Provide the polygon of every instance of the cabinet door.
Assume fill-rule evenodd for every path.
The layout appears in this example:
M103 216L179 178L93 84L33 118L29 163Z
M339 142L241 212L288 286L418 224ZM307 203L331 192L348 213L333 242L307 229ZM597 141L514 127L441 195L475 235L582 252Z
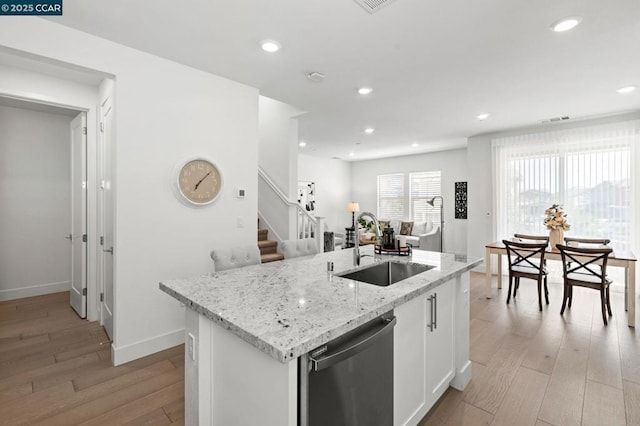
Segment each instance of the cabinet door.
M438 287L435 291L428 293L425 299L427 316L426 341L426 400L429 407L446 391L455 374L454 334L454 309L453 302L454 298L452 282L450 281ZM430 322L434 326L429 326Z
M425 347L427 316L425 309L425 296L420 296L395 309L395 314L397 321L394 331L394 425L416 424L425 415L427 408L425 404L427 395L425 385L426 366Z

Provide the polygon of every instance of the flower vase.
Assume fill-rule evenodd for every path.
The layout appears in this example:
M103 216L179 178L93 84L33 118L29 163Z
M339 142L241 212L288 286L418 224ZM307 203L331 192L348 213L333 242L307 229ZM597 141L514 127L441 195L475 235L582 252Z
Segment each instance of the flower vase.
M561 229L551 229L549 235L549 245L552 251L559 251L556 247L557 244L564 244L564 231Z

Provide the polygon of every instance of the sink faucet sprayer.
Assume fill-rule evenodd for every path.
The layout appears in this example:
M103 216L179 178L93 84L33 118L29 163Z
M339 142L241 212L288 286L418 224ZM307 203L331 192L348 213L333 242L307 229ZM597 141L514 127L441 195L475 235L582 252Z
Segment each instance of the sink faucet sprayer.
M355 236L355 246L353 254L353 262L354 266L359 266L361 257L360 253L359 244L360 239L359 236L359 229L356 225ZM376 217L373 213L364 211L357 216L356 223L358 223L359 219L365 216L369 216L373 221L376 228L377 236L377 244L380 244L381 232L380 226L378 221Z

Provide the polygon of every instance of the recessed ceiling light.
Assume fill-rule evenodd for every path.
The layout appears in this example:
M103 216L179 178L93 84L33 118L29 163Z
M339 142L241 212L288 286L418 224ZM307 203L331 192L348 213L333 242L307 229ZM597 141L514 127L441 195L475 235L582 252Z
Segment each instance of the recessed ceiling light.
M367 134L371 134L375 132L375 129L370 127L369 128L365 128L364 131Z
M411 144L412 148L413 146L414 148L419 146L420 145L416 142L415 142Z
M300 148L301 147L306 147L307 144L305 143L307 142L301 141L299 143Z
M489 113L484 113L476 115L476 119L480 121L483 121L487 119L490 115Z
M369 87L362 87L358 89L358 93L362 95L366 95L371 93L373 89Z
M349 155L350 156L352 157L356 155L355 154L354 152L350 152Z
M624 86L626 87L622 87L616 90L618 93L625 94L630 93L636 90L638 88L635 86Z
M281 49L282 45L278 42L274 40L270 39L266 39L261 41L260 40L260 45L263 50L270 53L276 52Z
M573 17L567 17L555 22L551 25L551 29L555 32L563 32L568 31L574 28L582 21L582 17L575 16Z

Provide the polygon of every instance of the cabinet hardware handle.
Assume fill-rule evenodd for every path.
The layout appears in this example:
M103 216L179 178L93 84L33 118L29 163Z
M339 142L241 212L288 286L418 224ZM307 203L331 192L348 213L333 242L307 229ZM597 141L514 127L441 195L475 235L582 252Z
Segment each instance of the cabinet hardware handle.
M432 295L433 296L429 296L428 299L430 303L430 322L428 325L429 327L431 332L433 332L434 328L434 296Z
M437 293L434 293L433 297L434 299L434 323L433 328L437 328Z

